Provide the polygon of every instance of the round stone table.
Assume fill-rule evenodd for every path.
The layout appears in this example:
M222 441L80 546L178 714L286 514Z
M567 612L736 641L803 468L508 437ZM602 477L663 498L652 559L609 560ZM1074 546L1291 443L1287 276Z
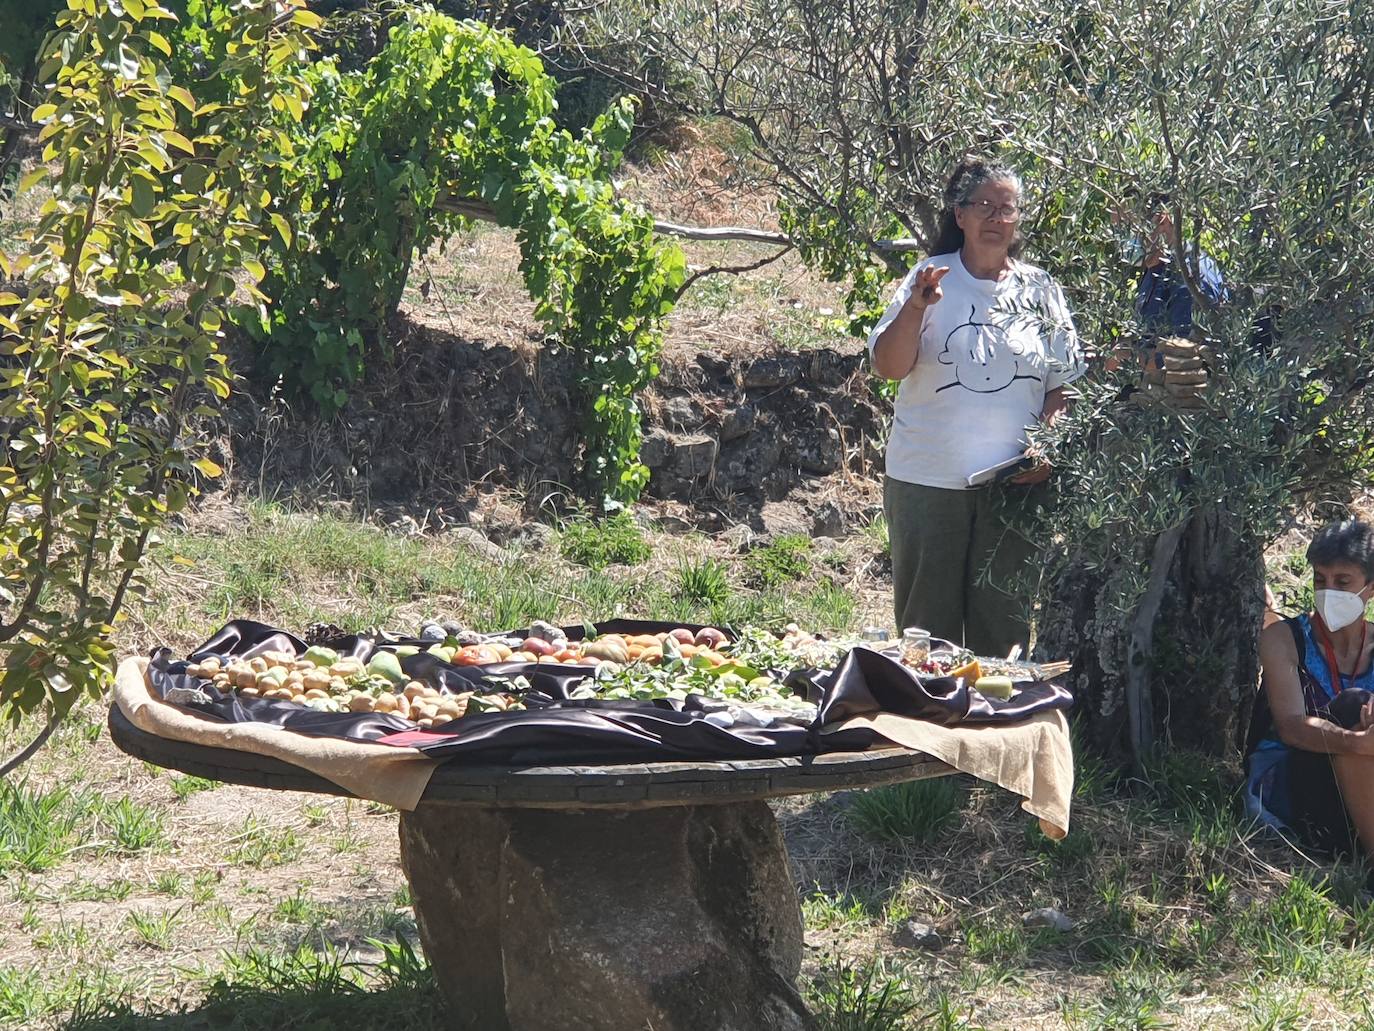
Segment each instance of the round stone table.
M488 1031L795 1031L812 1026L795 985L802 957L802 920L780 830L766 798L879 785L949 774L950 766L899 747L864 751L761 760L574 766L499 767L444 764L436 770L416 811L400 813L400 857L410 884L420 938L457 1030ZM348 795L349 791L288 763L242 752L171 741L135 728L115 706L108 721L114 743L136 758L200 777L247 786Z

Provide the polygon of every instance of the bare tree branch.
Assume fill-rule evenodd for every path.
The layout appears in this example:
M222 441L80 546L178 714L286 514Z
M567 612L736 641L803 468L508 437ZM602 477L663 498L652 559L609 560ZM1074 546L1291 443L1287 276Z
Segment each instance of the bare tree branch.
M60 719L54 711L41 732L25 747L0 766L0 780L6 778L9 774L29 760L46 742L58 726Z

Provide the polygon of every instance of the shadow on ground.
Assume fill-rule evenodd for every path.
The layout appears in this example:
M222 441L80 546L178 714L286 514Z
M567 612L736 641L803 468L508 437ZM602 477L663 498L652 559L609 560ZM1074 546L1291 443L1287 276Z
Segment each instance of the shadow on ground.
M195 1008L174 1012L142 1012L123 1003L93 1005L74 1015L61 1027L66 1031L277 1031L288 1028L303 1031L333 1031L342 1027L375 1031L439 1031L453 1026L434 985L367 989L335 983L290 988L248 988L216 984L205 1002Z

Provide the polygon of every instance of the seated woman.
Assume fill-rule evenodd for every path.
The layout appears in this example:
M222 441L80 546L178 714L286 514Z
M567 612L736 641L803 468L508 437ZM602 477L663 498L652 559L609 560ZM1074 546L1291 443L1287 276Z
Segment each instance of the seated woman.
M1261 632L1260 645L1263 685L1251 729L1246 792L1247 810L1257 819L1295 834L1303 844L1337 855L1374 854L1374 693L1374 638L1363 612L1374 590L1374 526L1356 519L1325 526L1313 539L1306 553L1314 576L1315 612L1271 623Z

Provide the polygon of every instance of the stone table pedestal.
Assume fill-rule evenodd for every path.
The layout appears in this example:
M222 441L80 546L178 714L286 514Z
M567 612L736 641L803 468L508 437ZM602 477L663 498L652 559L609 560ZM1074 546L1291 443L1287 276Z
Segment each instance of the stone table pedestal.
M428 807L401 816L401 857L413 894L424 949L455 1019L454 1027L482 1031L800 1031L811 1024L794 985L802 955L802 924L781 835L767 803L756 801L733 804L682 806L616 812Z

